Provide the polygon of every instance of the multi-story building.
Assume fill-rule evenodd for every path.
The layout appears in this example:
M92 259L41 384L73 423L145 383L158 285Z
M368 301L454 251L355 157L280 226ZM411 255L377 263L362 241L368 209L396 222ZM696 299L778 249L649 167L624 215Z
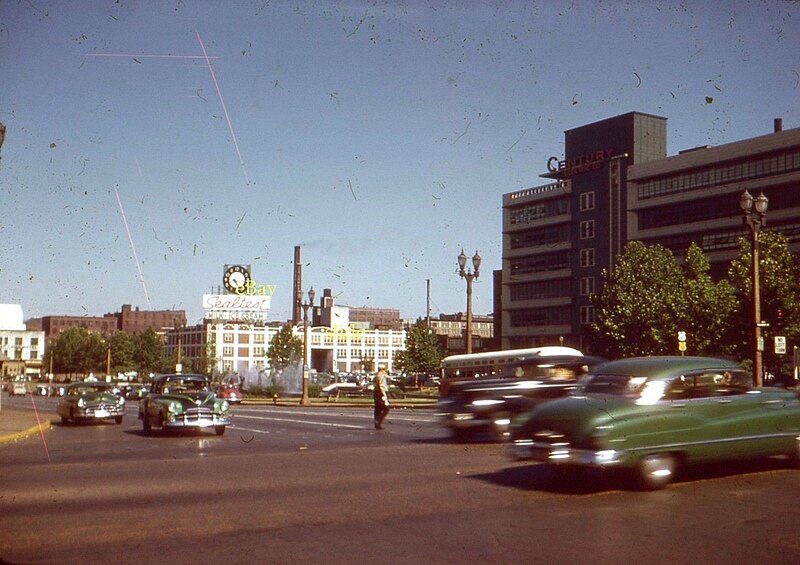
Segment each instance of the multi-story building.
M707 146L682 152L669 158L629 166L627 180L628 238L651 244L659 244L673 251L676 256L682 256L692 242L701 247L711 263L713 273L724 277L729 261L739 255L739 238L751 239L749 228L743 224L743 213L738 202L745 188L755 197L762 193L768 198L766 230L786 234L791 252L800 254L800 128L783 131L781 120L775 120L773 133L714 147Z
M23 311L20 305L14 304L0 304L0 375L4 378L11 378L21 375L32 377L41 375L45 344L45 333L40 330L28 330L24 322Z
M666 155L666 118L634 112L565 131L565 158L550 157L544 177L552 179L552 183L503 195L503 254L501 310L495 321L501 323L502 349L560 344L583 348L581 326L593 321L593 310L589 296L598 290L602 270L611 266L627 240L625 194L627 165L662 158Z
M430 318L430 328L439 338L440 347L445 355L460 353L466 352L466 314L462 313L454 314L441 314L436 318ZM476 353L494 348L494 315L473 315L472 324L472 351Z
M398 351L405 350L405 330L371 328L364 322L351 323L348 306L335 306L330 290L326 289L309 319L308 345L310 354L309 365L312 369L334 373L372 371L379 365L386 366L391 372ZM167 354L177 359L178 341L184 355L191 359L207 359L217 373L237 373L243 377L252 371L259 371L269 366L266 356L271 341L283 324L256 323L232 320L220 321L206 319L199 325L170 330L167 335ZM304 323L292 327L293 335L299 339L304 340Z
M47 339L57 338L64 330L74 327L84 328L89 332L108 336L119 330L132 334L152 329L161 336L169 329L187 324L185 310L141 310L137 307L133 310L131 305L124 304L120 312L108 313L101 317L97 316L46 316L39 318L31 318L27 323L29 327L39 329L44 332Z
M503 195L503 260L500 322L503 348L563 343L586 350L582 328L595 319L590 296L600 291L602 271L611 269L628 240L664 245L680 257L693 241L699 245L710 259L714 275L724 275L728 262L738 254L738 238L750 236L743 222L738 200L745 189L756 196L762 192L769 198L768 229L786 234L790 242L790 251L800 252L800 129L786 130L777 119L773 133L716 147L697 148L666 158L666 119L634 112L566 131L565 159L551 157L548 164L550 184Z
M185 311L181 310L142 310L137 306L134 310L130 304L123 304L120 312L106 315L106 316L118 318L117 329L125 332L129 334L134 334L142 332L148 329L152 329L159 334L164 334L167 330L177 327L185 326L187 322Z

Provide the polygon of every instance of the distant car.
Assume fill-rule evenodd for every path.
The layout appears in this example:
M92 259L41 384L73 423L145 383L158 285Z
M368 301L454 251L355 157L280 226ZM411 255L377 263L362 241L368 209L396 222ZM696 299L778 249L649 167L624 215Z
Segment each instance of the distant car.
M243 395L238 382L228 381L219 384L217 390L217 397L227 400L231 403L240 403L243 399Z
M15 395L25 396L27 393L27 383L23 380L15 380L8 383L7 388L9 396L17 396Z
M62 425L71 422L76 423L80 421L114 419L116 424L121 424L125 413L125 399L120 396L113 394L111 385L101 382L80 382L67 385L64 395L59 398L56 411L61 418Z
M549 463L559 469L587 467L630 470L642 488L651 489L663 488L670 482L679 466L697 463L779 455L788 456L793 466L800 466L800 398L798 391L775 388L755 388L750 385L751 380L738 363L721 359L698 357L647 357L612 361L598 366L577 394L546 403L518 417L511 429L511 452L513 457Z
M446 390L446 396L439 399L437 416L441 425L451 430L453 437L464 440L482 436L497 439L506 439L512 419L517 415L525 412L546 401L565 396L577 387L580 378L585 377L590 368L606 360L598 357L578 355L541 357L524 361L509 367L502 378L465 380L452 382Z
M154 426L162 430L186 428L213 428L217 435L223 435L227 425L231 425L230 401L219 398L214 394L206 377L202 375L186 374L170 374L154 377L149 393L139 401L138 417L142 422L142 427L145 434L149 434Z
M139 400L146 394L147 388L142 384L134 383L129 384L125 384L120 386L121 394L123 396L128 400Z

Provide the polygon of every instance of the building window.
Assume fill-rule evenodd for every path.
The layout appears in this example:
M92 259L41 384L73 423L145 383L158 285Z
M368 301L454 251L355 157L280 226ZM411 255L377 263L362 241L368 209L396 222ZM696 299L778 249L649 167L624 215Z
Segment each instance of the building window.
M593 220L580 221L580 239L591 239L595 237L595 221Z
M595 293L595 277L583 277L580 281L580 295L585 296L591 295Z
M589 324L594 323L595 319L594 312L594 306L581 306L580 311L581 324Z
M584 211L593 210L595 207L595 191L580 194L580 200L579 207L580 211Z
M254 337L254 343L258 344L262 344L265 343L265 338L264 334L260 333L256 333L258 334L254 334L253 339Z
M580 267L591 267L595 265L595 252L594 248L580 249Z
M232 347L224 347L223 350L223 356L226 357L233 357L234 353L234 348Z
M226 343L233 343L234 341L234 337L233 333L232 333L227 332L223 333L223 342Z

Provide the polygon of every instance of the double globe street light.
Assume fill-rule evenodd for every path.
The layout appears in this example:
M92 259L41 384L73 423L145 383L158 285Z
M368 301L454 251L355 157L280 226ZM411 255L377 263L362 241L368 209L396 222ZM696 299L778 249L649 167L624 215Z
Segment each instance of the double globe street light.
M759 387L763 385L762 364L762 350L760 300L759 273L759 254L758 237L761 230L766 224L766 214L768 206L768 199L762 192L755 198L745 189L740 198L740 207L743 213L743 222L751 231L752 280L753 292L753 373L754 385Z
M467 258L463 249L458 257L459 273L460 277L466 279L467 283L467 309L466 332L466 353L469 354L472 352L472 281L479 277L481 258L477 250L472 259L473 270L466 268Z
M297 302L303 309L303 353L302 376L302 393L300 401L300 405L308 405L310 402L308 392L309 370L310 359L309 338L309 325L308 312L309 308L313 307L315 294L312 286L308 292L308 302L302 301L302 294L298 293Z

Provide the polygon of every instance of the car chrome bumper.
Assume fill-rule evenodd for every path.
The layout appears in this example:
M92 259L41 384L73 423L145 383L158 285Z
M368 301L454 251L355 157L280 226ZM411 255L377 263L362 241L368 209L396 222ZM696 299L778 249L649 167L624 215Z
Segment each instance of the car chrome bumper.
M182 428L191 427L204 428L231 425L231 418L221 417L216 415L212 417L199 417L188 415L179 415L171 419L164 421L164 428Z
M100 409L95 409L79 410L74 413L74 418L85 419L103 419L124 416L125 412L124 408L120 409L116 408L104 408Z
M612 450L601 450L597 451L573 448L566 444L554 444L543 442L536 442L529 440L515 440L507 446L509 456L516 460L529 460L554 464L563 464L593 467L603 467L618 463L624 458L624 452Z

